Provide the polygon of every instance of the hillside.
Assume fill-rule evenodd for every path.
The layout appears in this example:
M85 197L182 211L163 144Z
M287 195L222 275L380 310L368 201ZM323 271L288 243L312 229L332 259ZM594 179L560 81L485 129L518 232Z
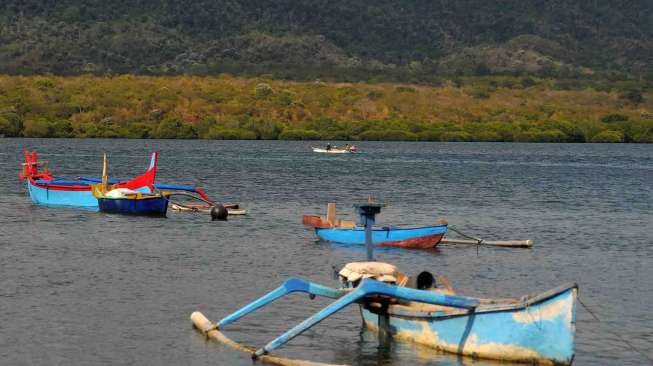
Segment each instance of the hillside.
M245 75L263 75L295 79L437 82L441 77L454 75L527 74L543 77L586 77L653 78L653 2L649 0L538 1L506 0L407 1L279 0L274 2L221 0L57 0L3 0L0 4L0 74L112 74L127 73L153 75L231 73Z
M111 137L146 138L372 140L570 142L653 142L653 99L650 94L628 90L628 84L621 90L601 89L599 84L580 90L565 90L558 80L504 77L465 78L436 87L385 83L338 83L285 81L259 78L240 78L223 75L219 77L152 77L127 75L115 77L0 76L0 135L34 137Z

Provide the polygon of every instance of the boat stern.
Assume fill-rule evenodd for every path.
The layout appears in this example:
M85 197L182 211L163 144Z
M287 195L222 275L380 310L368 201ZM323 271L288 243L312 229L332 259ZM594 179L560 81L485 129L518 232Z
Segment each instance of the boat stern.
M474 312L448 311L414 311L404 306L390 307L385 314L365 306L361 306L361 313L365 326L372 330L384 330L398 339L421 344L446 352L479 358L528 363L542 365L568 365L572 363L575 352L575 334L577 287L573 284L560 287L536 296L525 299L522 303L510 305L504 304L482 304Z

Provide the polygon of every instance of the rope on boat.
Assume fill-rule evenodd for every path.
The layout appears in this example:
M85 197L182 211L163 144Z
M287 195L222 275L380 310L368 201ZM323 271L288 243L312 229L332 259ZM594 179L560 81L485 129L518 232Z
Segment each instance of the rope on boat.
M204 202L208 204L208 208L215 207L215 204L201 197L199 197L189 193L179 192L170 192L169 196L178 195L185 196L199 200ZM189 211L194 212L199 212L199 209L196 207L188 206L178 202L174 201L173 201L164 195L162 195L163 198L170 203L189 210Z
M653 363L653 358L637 348L630 342L623 337L615 331L609 328L609 332L617 337L633 351L637 353L650 362ZM603 323L595 313L586 305L581 301L580 296L578 296L577 299L584 309L588 311L597 322Z
M467 235L463 233L457 229L453 226L449 226L448 229L468 239L477 241L478 246L479 245L482 244L484 240L483 239Z
M530 248L534 245L532 240L487 240L468 235L464 233L455 227L449 225L449 230L455 232L461 236L470 240L459 239L455 239L443 238L441 241L442 244L455 244L474 245L478 248L480 245L487 246L508 247L511 248Z
M200 312L193 312L190 318L193 324L194 328L203 333L208 338L216 341L234 349L252 355L255 353L256 349L252 347L245 346L230 339L223 334L215 324L210 321ZM283 366L336 366L338 365L326 364L303 360L290 359L268 354L257 357L257 360L276 365Z
M170 192L169 196L178 195L189 197L197 200L202 201L210 206L215 206L215 204L203 198L189 193L181 192ZM185 205L181 205L175 202L168 200L170 202L178 205L182 207Z

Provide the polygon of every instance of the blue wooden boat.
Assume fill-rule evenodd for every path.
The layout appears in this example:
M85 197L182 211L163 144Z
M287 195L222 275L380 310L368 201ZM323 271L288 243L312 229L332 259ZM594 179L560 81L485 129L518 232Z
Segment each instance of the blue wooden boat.
M537 295L524 297L520 299L477 299L480 304L471 311L416 302L392 305L381 311L379 310L383 303L368 302L360 306L361 314L365 325L368 329L387 332L397 339L416 343L449 353L481 358L537 364L569 364L573 361L575 344L575 303L577 295L577 285L572 283L564 285Z
M97 196L100 212L122 214L148 216L165 216L168 208L168 199L169 193L165 192L157 194L147 194L135 192L134 194L127 194L121 197L115 197Z
M255 358L266 355L336 312L353 303L358 304L365 326L372 331L381 331L399 340L417 343L445 352L478 358L537 364L570 365L573 359L575 350L575 331L577 284L567 284L539 294L515 299L487 299L459 296L449 288L432 287L422 288L412 288L405 282L398 281L403 274L393 271L358 271L354 275L342 276L348 267L394 266L377 262L349 263L341 273L342 287L337 289L296 278L290 278L281 286L207 328L202 314L193 314L192 319L198 328L210 333L222 330L232 322L292 292L303 292L313 296L324 296L338 300L252 353Z
M372 231L374 215L380 212L381 205L369 203L357 206L367 233L368 262L356 262L348 264L339 272L341 287L334 288L297 278L290 278L279 287L213 324L199 312L192 313L191 319L195 327L210 337L263 360L282 365L303 363L268 354L330 316L351 304L358 304L365 327L393 336L397 339L421 344L438 350L471 357L533 364L556 365L568 365L572 363L575 352L576 303L578 287L575 283L567 284L539 294L512 299L485 299L458 295L444 277L425 272L409 277L390 264L371 261L373 252ZM310 297L321 296L336 300L321 310L260 348L242 346L227 338L221 331L230 324L284 296L296 292L308 293Z
M93 210L99 210L98 200L94 197L89 183L83 180L69 180L53 176L47 169L47 162L39 162L37 152L25 152L25 161L23 164L23 171L20 177L25 180L30 197L33 203L42 205L75 207ZM153 188L156 172L156 164L158 155L155 151L152 156L148 170L142 175L129 181L117 183L119 187L128 188L140 192L150 192ZM39 171L40 165L44 165L44 171Z
M439 243L447 231L447 224L433 226L410 228L382 227L375 227L372 231L372 239L376 246L390 246L407 248L422 249L432 248ZM365 245L365 231L363 227L355 227L353 228L316 228L315 233L321 240L346 244L352 244Z
M166 192L156 193L142 193L117 185L108 186L107 167L107 159L105 154L103 160L102 178L100 183L90 185L93 196L97 199L100 212L132 215L153 216L165 216L167 211L170 193Z
M447 231L448 225L444 222L431 226L409 228L391 227L372 227L372 240L375 246L386 246L416 249L427 249L435 247L442 239ZM337 220L335 212L335 203L329 203L326 217L311 215L305 215L303 218L303 224L314 228L316 236L321 239L327 241L345 244L362 245L366 244L365 230L363 226L355 224L353 221Z

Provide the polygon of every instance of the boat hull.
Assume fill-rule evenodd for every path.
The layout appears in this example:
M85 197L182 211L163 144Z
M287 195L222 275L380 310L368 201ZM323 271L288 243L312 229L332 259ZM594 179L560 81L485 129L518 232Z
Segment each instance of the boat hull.
M438 225L436 226L413 228L374 228L372 232L372 240L375 246L387 246L418 249L425 249L432 248L438 244L447 231L447 225ZM323 240L346 244L365 244L365 233L364 228L358 227L348 229L340 228L315 228L316 235Z
M128 198L97 198L100 212L131 215L154 216L165 216L168 208L168 200L164 197L151 197L147 198L132 199Z
M361 305L361 313L365 326L374 331L381 329L397 339L417 343L450 353L481 358L550 365L569 365L573 360L575 344L574 342L577 287L573 285L562 289L540 301L503 308L482 310L482 306L473 314L447 314L442 311L421 312L408 310L404 307L391 305L385 313L367 305Z
M97 200L93 195L89 187L55 187L47 186L41 187L27 180L27 188L31 199L33 203L41 205L55 206L74 207L83 208L93 210L98 210L98 204Z
M356 152L351 150L337 149L332 149L328 150L321 148L312 148L313 152L320 153L340 154L344 154L353 153Z

